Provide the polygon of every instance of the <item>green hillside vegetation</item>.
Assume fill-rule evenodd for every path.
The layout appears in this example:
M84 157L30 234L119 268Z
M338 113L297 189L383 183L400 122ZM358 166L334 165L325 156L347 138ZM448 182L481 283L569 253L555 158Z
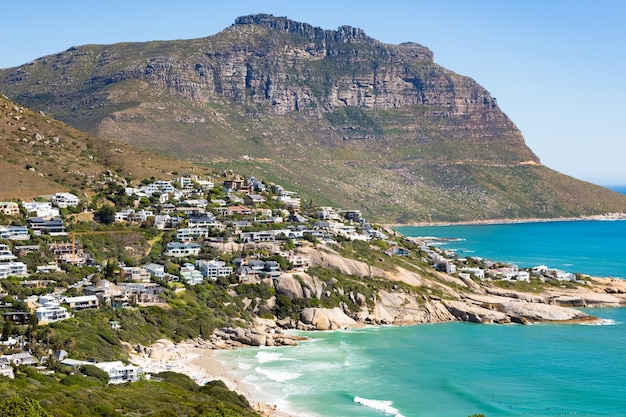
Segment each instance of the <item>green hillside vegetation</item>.
M12 398L27 399L18 401L12 401L13 405L22 405L24 414L1 414L8 417L70 417L92 417L96 416L109 417L136 416L167 417L179 416L200 417L245 417L257 415L244 397L231 391L220 381L212 381L203 386L199 386L187 376L170 372L159 373L153 379L136 382L131 385L107 385L107 377L101 375L98 368L87 366L77 369L61 365L55 365L53 374L45 375L30 367L19 367L16 379L0 378L0 390L5 401L0 402L0 411L4 403L8 407ZM23 406L24 401L28 407Z

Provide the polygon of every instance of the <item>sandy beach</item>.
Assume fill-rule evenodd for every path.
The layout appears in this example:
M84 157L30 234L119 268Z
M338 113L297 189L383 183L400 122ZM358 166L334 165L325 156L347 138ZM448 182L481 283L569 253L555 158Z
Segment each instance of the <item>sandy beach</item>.
M192 342L183 342L176 344L168 340L162 339L145 349L145 353L132 352L129 358L132 363L143 368L144 372L148 374L154 374L167 371L177 372L187 375L200 385L204 385L206 382L219 379L225 383L229 389L245 396L255 411L265 417L296 417L293 415L277 409L276 405L270 403L254 386L239 379L234 372L235 368L221 362L215 357L215 350L208 347L201 347Z

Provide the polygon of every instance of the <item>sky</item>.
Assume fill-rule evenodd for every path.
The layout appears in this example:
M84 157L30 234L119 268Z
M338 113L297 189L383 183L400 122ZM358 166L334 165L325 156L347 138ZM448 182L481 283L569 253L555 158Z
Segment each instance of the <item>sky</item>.
M233 24L236 17L250 14L265 13L286 17L326 29L335 29L343 25L361 28L370 36L382 42L393 44L410 41L424 45L434 52L435 62L459 74L473 78L496 98L500 107L520 129L528 146L538 155L544 165L576 178L602 185L626 185L626 0L526 0L522 1L492 0L266 0L175 0L112 0L95 2L87 0L31 0L27 2L12 1L2 7L0 53L0 69L18 66L34 59L81 45L199 38L212 35Z

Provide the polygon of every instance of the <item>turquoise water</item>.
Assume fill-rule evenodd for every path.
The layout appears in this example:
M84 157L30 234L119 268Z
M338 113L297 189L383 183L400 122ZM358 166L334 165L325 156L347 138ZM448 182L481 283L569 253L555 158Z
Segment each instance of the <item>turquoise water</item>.
M598 276L626 277L626 221L573 221L526 223L516 224L415 227L400 227L396 229L401 233L410 237L425 236L456 238L461 240L447 242L443 247L456 250L463 256L476 256L496 261L511 262L521 267L534 267L542 264L574 273L578 272Z
M398 327L376 327L347 331L303 333L312 338L296 347L254 348L218 352L218 358L236 367L235 373L257 388L265 400L297 416L346 416L465 417L479 412L489 417L520 416L625 416L626 410L626 308L588 310L593 314L606 320L606 325L553 324L521 325L480 325L468 323L452 323Z
M604 319L604 325L559 324L513 325L479 325L468 323L450 323L401 327L374 327L348 331L304 333L312 339L295 347L241 349L217 353L219 358L234 367L233 372L257 389L261 399L297 416L334 417L340 416L461 417L481 413L488 417L535 416L626 416L626 308L587 310L592 314ZM524 268L543 264L573 272L580 272L603 276L626 276L626 221L577 221L479 226L453 226L430 228L399 228L400 233L413 236L437 236L463 239L445 246L495 261L511 261Z

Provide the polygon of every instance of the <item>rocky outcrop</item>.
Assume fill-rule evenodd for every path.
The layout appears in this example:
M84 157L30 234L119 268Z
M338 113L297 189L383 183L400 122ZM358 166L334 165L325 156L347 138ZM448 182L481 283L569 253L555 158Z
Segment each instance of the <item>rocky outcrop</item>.
M301 314L301 320L305 325L309 325L314 330L335 330L354 327L358 326L358 323L353 319L348 316L339 308L328 309L324 308L305 308Z
M299 298L304 298L304 292L300 283L292 274L282 274L277 281L275 286L277 294L283 295L292 300Z

